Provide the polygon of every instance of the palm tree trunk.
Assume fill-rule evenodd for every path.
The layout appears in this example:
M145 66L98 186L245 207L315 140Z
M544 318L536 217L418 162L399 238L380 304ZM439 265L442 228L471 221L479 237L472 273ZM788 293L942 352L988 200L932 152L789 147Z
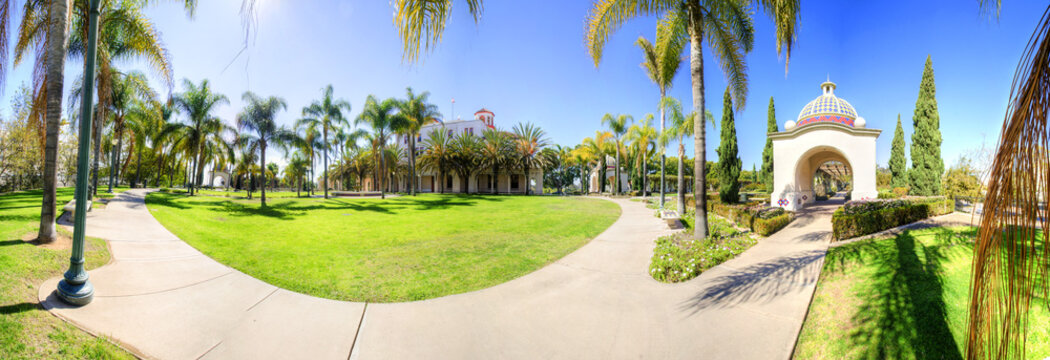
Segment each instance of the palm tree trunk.
M704 91L703 59L702 50L702 16L696 4L691 6L689 11L690 59L690 67L694 108L697 118L694 119L694 189L695 203L694 236L698 239L704 239L708 236L706 186L706 125L704 117L705 112Z
M98 182L98 175L101 152L101 130L102 118L104 114L101 108L96 110L96 115L92 120L93 132L92 136L93 148L92 180L91 193L92 197L97 196Z
M666 156L664 152L666 149L666 145L661 149L660 174L660 198L659 205L660 209L663 209L665 205L665 195L666 181L665 177L666 167ZM663 106L660 106L660 136L663 137L665 130L665 110ZM661 87L661 102L665 95L665 90Z
M326 146L323 150L324 157L323 161L324 169L323 167L324 187L324 198L328 200L328 143L328 130L326 125L323 130L323 140Z
M614 170L614 186L613 195L620 195L620 191L621 187L620 186L621 182L620 177L620 169L622 165L621 161L620 152L621 152L619 139L617 140L616 147L616 166Z
M265 158L266 144L267 143L263 142L260 147L261 156L260 157L261 164L260 169L260 174L262 178L261 197L261 206L266 208L266 177Z
M492 173L492 177L489 179L490 185L490 190L492 194L497 194L498 192L497 188L498 186L498 167L494 165Z
M142 148L143 148L142 144L138 144L137 158L136 163L137 164L136 169L136 175L134 183L131 187L136 187L141 179L141 174Z
M677 171L678 173L676 193L677 192L676 202L678 215L683 217L685 210L685 197L684 162L685 149L681 138L679 138L678 157L678 167Z
M647 156L643 151L642 177L641 181L642 193L642 198L647 198L648 190L647 186L648 182L647 175Z
M526 160L523 167L524 178L524 182L523 186L525 187L524 192L525 196L529 194L530 187L529 180L529 164Z
M410 185L410 192L412 196L416 196L417 192L417 176L416 171L415 140L415 136L414 134L410 136L409 143L409 148L410 174L411 178Z
M57 234L55 229L56 203L57 161L59 130L62 106L64 60L66 55L66 28L67 0L52 0L50 4L47 37L45 88L47 92L45 116L46 130L43 177L43 192L40 223L37 240L42 243L49 243L57 240ZM84 191L87 189L78 189L75 191Z
M385 174L385 151L380 147L380 162L379 167L381 171L379 181L382 182L384 177L383 174ZM385 192L382 186L384 184L380 184L381 199L385 199Z
M116 157L114 165L113 174L115 185L113 186L119 186L120 181L119 176L121 167L120 164L120 159L122 150L123 138L123 126L121 123L117 132L117 138L118 142L116 151L115 152L115 157Z

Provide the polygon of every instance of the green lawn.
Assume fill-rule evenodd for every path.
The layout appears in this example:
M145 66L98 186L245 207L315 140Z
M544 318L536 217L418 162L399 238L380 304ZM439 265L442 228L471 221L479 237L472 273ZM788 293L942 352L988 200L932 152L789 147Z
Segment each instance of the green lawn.
M521 276L553 262L583 245L603 231L619 217L620 208L612 202L596 199L530 196L444 195L432 194L381 199L275 199L268 201L269 208L260 209L258 200L248 201L204 196L190 197L174 194L152 193L147 198L148 207L159 221L181 238L216 260L276 286L321 297L343 300L381 302L419 300L486 288Z
M37 233L41 199L41 191L37 190L0 195L0 359L80 358L85 359L134 358L129 354L103 339L93 337L43 310L37 303L37 287L47 279L60 275L68 268L70 250L53 250L36 246L21 240L24 235ZM86 250L87 266L92 269L109 262L109 254L103 241L96 239L88 239ZM72 188L58 190L59 205L72 199Z
M907 232L895 238L865 241L830 249L795 353L795 358L846 359L961 359L964 353L973 243L977 231L973 228L933 228ZM1026 359L1041 359L1050 356L1050 314L1047 309L1047 299L1036 299L1031 307Z

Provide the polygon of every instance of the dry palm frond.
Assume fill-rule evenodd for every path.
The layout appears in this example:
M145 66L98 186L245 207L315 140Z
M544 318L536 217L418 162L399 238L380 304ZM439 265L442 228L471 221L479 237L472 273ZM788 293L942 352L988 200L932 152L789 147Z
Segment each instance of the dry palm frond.
M1047 9L1028 45L1015 75L999 148L993 163L981 226L975 248L966 352L969 359L1023 358L1029 319L1028 312L1037 291L1046 297L1050 278L1050 249L1047 245L1047 210L1039 204L1050 199L1050 129L1047 125L1047 112L1050 107L1050 8Z

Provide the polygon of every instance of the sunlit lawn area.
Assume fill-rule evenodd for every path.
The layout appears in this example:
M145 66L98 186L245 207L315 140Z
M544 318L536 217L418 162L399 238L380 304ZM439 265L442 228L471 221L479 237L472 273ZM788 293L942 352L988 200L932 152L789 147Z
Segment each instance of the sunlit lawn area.
M895 238L861 242L830 249L796 351L795 358L846 359L961 359L964 353L973 243L975 228L932 228L907 232ZM1050 356L1050 314L1047 309L1047 299L1039 298L1031 306L1026 359L1041 359Z
M40 190L0 195L0 359L38 359L61 358L99 359L114 358L133 358L130 354L102 339L96 338L46 312L37 303L37 287L47 279L60 275L68 268L70 249L56 250L36 246L22 240L23 236L37 233L41 201ZM109 254L103 241L95 239L88 239L86 250L87 268L95 268L108 262ZM58 189L59 204L63 204L73 198L72 188Z
M276 286L321 297L344 300L383 302L419 300L486 288L524 275L565 256L602 232L618 218L621 209L614 203L597 199L529 196L443 195L434 194L381 199L273 199L267 209L260 209L258 200L234 200L215 197L151 193L147 199L148 208L158 220L182 239L219 261Z

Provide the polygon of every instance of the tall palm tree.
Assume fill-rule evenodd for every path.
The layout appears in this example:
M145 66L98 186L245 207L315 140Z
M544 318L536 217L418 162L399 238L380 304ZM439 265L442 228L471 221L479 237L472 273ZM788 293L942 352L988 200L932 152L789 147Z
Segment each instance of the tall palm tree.
M260 163L259 167L261 178L261 206L266 208L266 189L267 179L265 170L266 158L266 151L270 145L275 145L283 148L301 141L294 132L284 127L277 127L276 118L278 112L287 108L287 104L283 98L272 96L267 98L263 98L249 91L244 93L242 98L247 104L237 117L237 127L246 132L237 140L252 149L257 149L260 155Z
M1050 288L1050 248L1045 234L1050 225L1043 203L1050 197L1050 189L1045 185L1050 166L1047 152L1050 136L1047 132L1050 91L1050 7L1048 6L1031 37L1016 69L998 148L991 168L978 237L974 246L966 355L968 359L1025 358L1027 334L1031 331L1029 310L1040 295L1045 299ZM981 0L982 10L999 14L1001 2Z
M492 194L498 193L498 181L499 169L508 164L508 156L512 149L511 139L506 132L493 128L488 128L482 133L481 146L478 153L481 157L481 166L493 170L489 179L489 186Z
M656 40L655 46L643 36L639 36L635 43L642 50L644 58L642 65L650 79L658 88L662 100L670 88L683 60L682 52L686 41L685 37L677 36L674 32L674 23L668 19L662 19L657 23ZM660 171L660 199L659 205L662 210L665 203L665 178L666 156L661 148ZM660 109L660 134L665 133L666 117L661 106Z
M614 171L614 183L613 195L621 195L621 185L620 174L622 165L621 158L623 138L628 128L628 123L633 121L632 115L622 114L615 116L608 113L602 117L602 124L607 125L613 136L613 140L616 147L616 168Z
M590 188L588 176L589 172L588 170L598 159L592 154L584 143L581 143L574 148L571 153L572 163L579 167L580 190L584 194L590 193Z
M137 71L131 71L125 74L115 69L111 69L104 75L109 78L105 80L109 85L103 90L108 92L104 96L107 100L105 114L111 114L114 135L118 142L116 151L113 153L117 155L116 163L120 163L120 156L123 146L126 116L134 102L142 100L149 101L156 98L157 94L150 86L144 73ZM78 107L81 97L83 79L82 75L74 83L71 93L71 104ZM112 178L119 179L119 167L109 173Z
M399 133L407 138L408 142L408 154L409 168L411 180L409 185L411 194L415 196L417 191L416 160L416 140L421 128L441 116L436 105L428 103L430 92L424 91L418 95L414 94L413 89L409 86L406 90L406 98L398 103L399 112L405 118L404 125L399 129Z
M302 113L304 117L297 122L297 127L301 124L309 124L312 126L321 128L323 145L323 176L324 198L328 199L328 159L329 141L328 136L330 131L350 125L342 111L350 112L350 103L342 99L334 99L333 90L332 85L327 85L322 91L322 98L313 102L308 106L303 108Z
M424 150L420 158L423 167L431 170L437 173L439 188L441 193L445 193L445 183L444 178L447 172L451 155L451 146L452 138L443 127L430 132L428 136L424 141Z
M666 97L661 103L661 108L667 114L671 121L671 125L667 132L668 136L676 138L678 145L678 152L676 198L677 211L680 216L684 216L685 212L685 198L684 159L685 153L684 138L693 135L694 128L693 124L694 118L693 114L683 115L681 106L677 99L670 97ZM713 115L710 121L714 122Z
M147 142L151 142L162 129L164 125L163 120L162 106L158 101L151 100L136 100L127 112L127 126L132 134L132 146L137 150L136 170L135 178L131 183L131 187L134 188L140 184L142 171L143 152L147 149ZM154 141L152 145L155 150L157 145Z
M654 146L658 136L657 132L651 125L653 121L653 115L648 113L645 119L641 124L632 125L628 130L626 134L627 139L635 149L638 158L636 160L640 161L641 165L641 173L642 175L640 183L643 198L647 196L647 176L648 172L647 165L648 155L650 146Z
M404 126L403 124L406 120L396 112L398 103L395 99L388 99L380 101L373 95L369 95L366 99L363 110L355 120L355 124L366 124L373 129L373 133L376 144L375 148L380 149L384 148L389 139L390 134L393 130ZM384 152L380 150L378 162L379 174L386 174ZM385 189L383 185L382 177L379 178L380 184L381 198L385 199Z
M747 80L745 56L753 47L754 33L752 16L756 7L770 17L774 24L778 53L784 51L787 65L796 36L800 5L798 0L758 0L754 1L718 0L596 0L587 20L586 43L596 67L600 62L605 44L612 33L628 20L642 16L664 15L672 35L689 38L690 68L694 109L695 114L705 114L703 66L702 49L704 40L708 42L730 84L737 108L743 109L747 93ZM701 191L705 190L706 136L704 121L694 121L694 189ZM706 216L706 196L699 194L695 206L695 236L702 239L709 234Z
M469 193L469 178L481 168L482 158L480 153L482 146L482 142L477 136L469 134L463 134L453 138L450 148L451 154L449 161L450 166L460 179L461 193Z
M194 164L192 174L196 174L189 183L189 195L195 194L195 181L203 175L204 154L202 147L208 134L215 134L221 132L225 126L221 121L212 114L219 106L230 103L225 95L212 92L210 85L207 79L202 80L198 85L185 78L182 83L186 91L175 95L172 99L173 106L188 117L189 124L172 123L162 133L181 136L189 141L190 155L194 160Z
M606 163L607 155L616 150L611 140L613 136L612 133L605 131L597 131L594 137L585 138L582 143L587 155L595 160L597 166L599 181L597 192L599 194L605 191L607 177L606 173L607 169Z
M513 142L519 163L522 167L524 173L526 190L525 193L527 196L531 188L529 174L532 168L537 167L543 167L546 163L544 157L539 156L541 151L549 144L544 131L537 126L531 123L520 124L520 123L514 126L513 131L514 135Z

